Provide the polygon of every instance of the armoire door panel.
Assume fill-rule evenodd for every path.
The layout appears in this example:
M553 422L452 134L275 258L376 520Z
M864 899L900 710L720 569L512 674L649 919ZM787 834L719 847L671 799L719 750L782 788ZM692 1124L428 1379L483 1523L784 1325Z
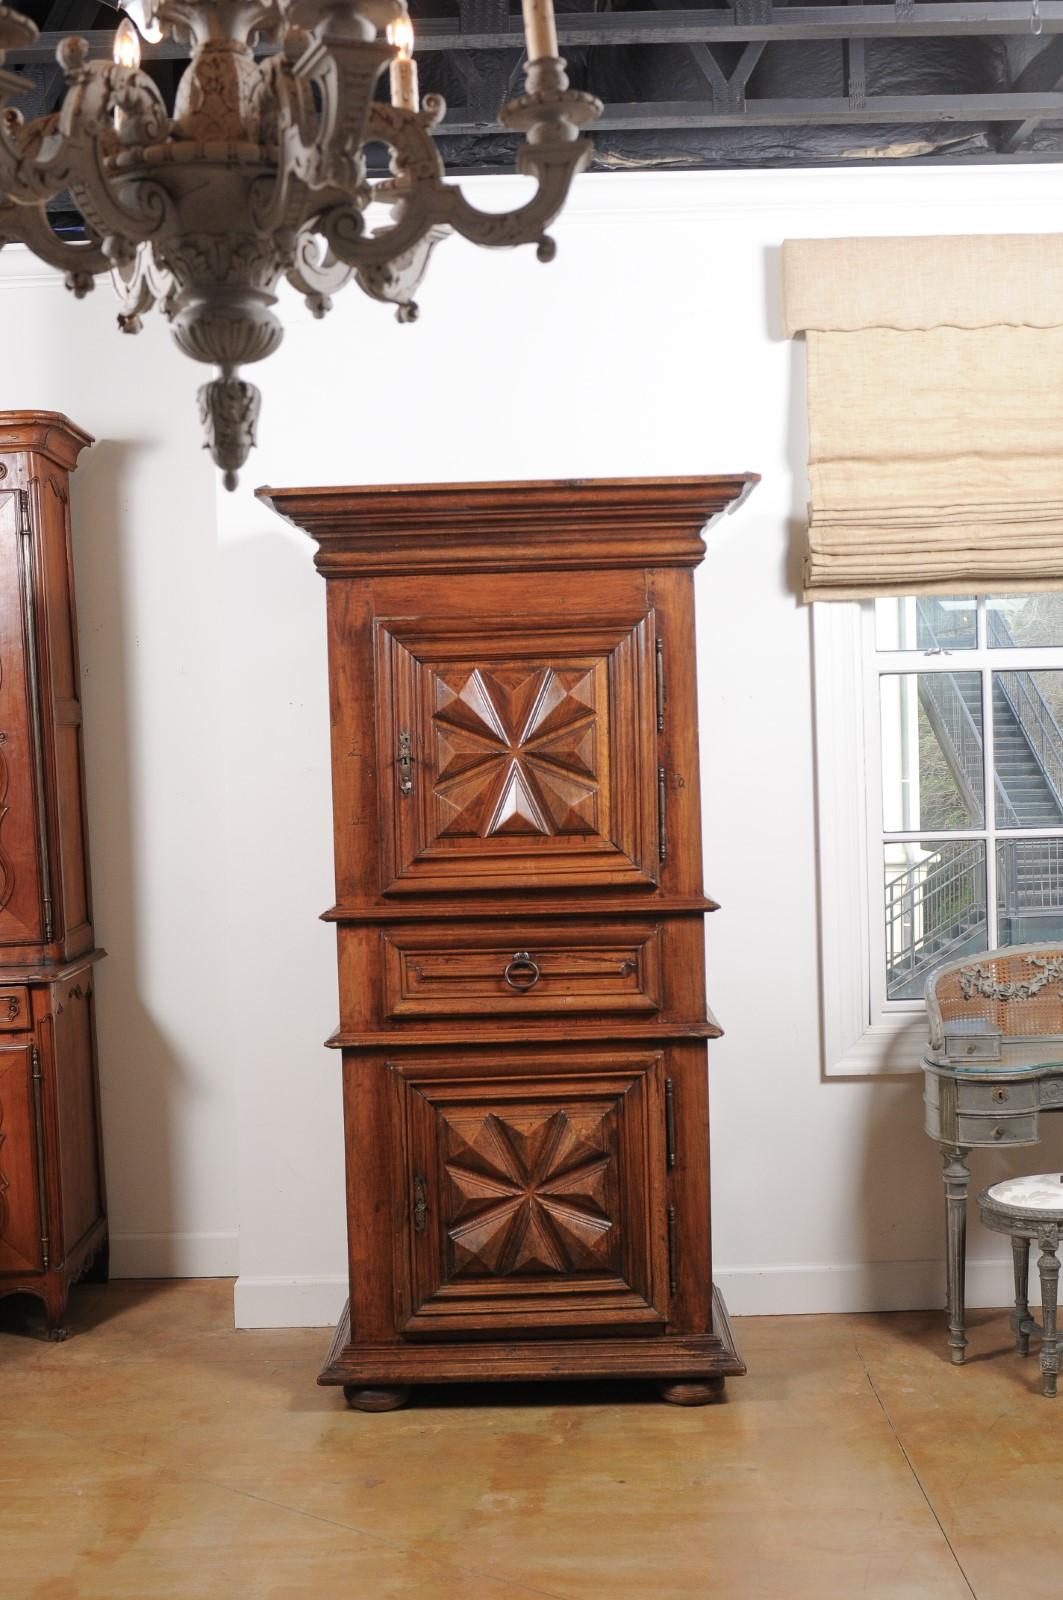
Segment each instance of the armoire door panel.
M393 1067L403 1158L395 1177L406 1224L398 1239L401 1326L406 1334L501 1336L532 1325L545 1337L616 1324L660 1330L667 1318L667 1276L661 1245L664 1215L658 1192L664 1138L662 1057L621 1053L616 1056L545 1056L508 1060L494 1071L481 1060L401 1063Z
M23 558L22 497L16 492L0 493L0 947L38 941L43 937L43 913L39 853L37 751L35 740L37 709L32 702L28 654L30 646L26 609L31 580Z
M34 1100L33 1055L29 1045L0 1045L0 1274L42 1271L42 1234L38 1172L38 1127Z
M484 619L481 625L430 618L379 621L376 630L384 893L399 893L656 884L658 860L654 723L647 710L653 698L653 616L588 621Z
M660 929L655 925L623 923L589 928L528 924L513 927L403 928L382 933L386 1015L391 1018L508 1017L541 1015L652 1014L660 1008Z

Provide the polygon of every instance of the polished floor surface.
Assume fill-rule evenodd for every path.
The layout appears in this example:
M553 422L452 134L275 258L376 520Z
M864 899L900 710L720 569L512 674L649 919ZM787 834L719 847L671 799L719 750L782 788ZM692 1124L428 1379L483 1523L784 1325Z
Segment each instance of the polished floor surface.
M328 1336L316 1330L233 1332L229 1282L187 1281L75 1289L69 1342L52 1346L32 1336L33 1302L0 1301L0 1595L5 1600L612 1600L1034 1600L1058 1597L1063 1579L1063 1402L1040 1397L1036 1362L1011 1355L1005 1313L972 1313L971 1363L961 1370L947 1364L940 1316L916 1314L745 1319L736 1328L751 1376L733 1382L723 1405L689 1410L664 1405L641 1384L425 1390L406 1411L364 1416L313 1382Z

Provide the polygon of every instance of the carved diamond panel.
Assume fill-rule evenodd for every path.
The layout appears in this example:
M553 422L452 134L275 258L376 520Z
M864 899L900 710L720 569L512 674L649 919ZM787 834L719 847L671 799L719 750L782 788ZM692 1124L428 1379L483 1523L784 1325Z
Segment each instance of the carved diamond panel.
M445 1120L445 1168L451 1188L446 1223L453 1277L474 1276L546 1275L609 1270L616 1266L616 1232L610 1193L616 1154L615 1112L593 1107L587 1109L449 1113Z
M498 665L492 668L436 668L433 672L433 720L437 768L435 791L441 836L557 835L592 834L599 830L596 760L595 675L587 669Z

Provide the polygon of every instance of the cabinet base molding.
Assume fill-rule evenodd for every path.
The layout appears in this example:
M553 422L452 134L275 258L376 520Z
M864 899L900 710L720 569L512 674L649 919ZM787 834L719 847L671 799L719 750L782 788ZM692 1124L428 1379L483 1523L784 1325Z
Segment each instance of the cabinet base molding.
M745 1375L746 1367L737 1349L730 1321L719 1290L713 1286L713 1330L712 1334L569 1340L546 1339L455 1344L356 1345L351 1343L349 1302L344 1309L318 1383L343 1387L349 1404L363 1410L394 1409L406 1402L402 1391L415 1384L480 1383L635 1378L662 1379L661 1398L680 1404L703 1404L721 1398L724 1377Z
M45 1337L52 1342L62 1342L69 1334L64 1324L70 1287L78 1281L107 1282L109 1269L109 1248L106 1222L101 1220L59 1266L31 1274L0 1276L0 1300L17 1294L33 1296L42 1302L45 1313Z

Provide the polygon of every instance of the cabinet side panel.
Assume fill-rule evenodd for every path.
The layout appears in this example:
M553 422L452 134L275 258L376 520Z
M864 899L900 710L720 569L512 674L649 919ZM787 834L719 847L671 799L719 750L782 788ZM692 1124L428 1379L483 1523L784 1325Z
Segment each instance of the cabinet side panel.
M40 1270L42 1266L40 1209L37 1161L37 1132L34 1106L30 1048L26 1045L0 1046L0 1274Z
M41 476L30 484L39 539L37 559L41 599L40 612L41 679L46 771L52 820L56 933L67 936L67 954L79 953L90 944L87 857L83 809L80 686L78 680L76 626L71 576L67 477L41 461Z
M56 994L57 1005L52 1027L54 1087L54 1099L58 1130L63 1250L68 1254L102 1215L102 1188L98 1153L97 1102L91 1008L86 989L88 979L84 974L71 986L64 984Z
M650 573L650 588L655 607L658 640L660 644L660 708L659 761L663 777L663 800L667 848L660 879L662 890L671 895L695 894L702 891L702 856L697 684L693 576L688 570L664 570ZM704 772L709 783L714 777L710 753Z

